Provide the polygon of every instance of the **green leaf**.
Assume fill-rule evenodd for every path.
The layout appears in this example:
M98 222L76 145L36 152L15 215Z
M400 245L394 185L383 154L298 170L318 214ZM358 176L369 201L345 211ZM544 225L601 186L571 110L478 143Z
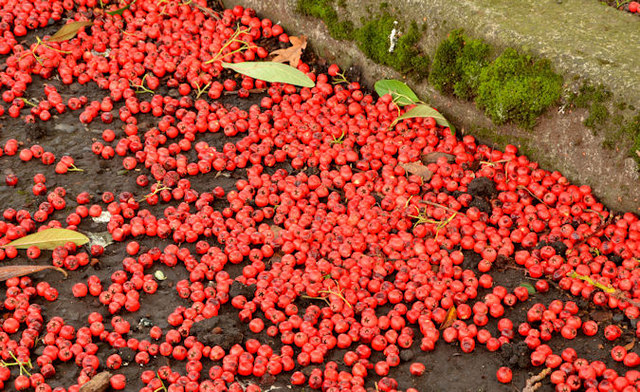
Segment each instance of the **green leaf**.
M111 11L107 11L106 14L111 15L121 15L125 12L124 11L130 8L132 4L133 4L137 1L135 0L132 1L132 2L128 4L121 8Z
M420 100L410 87L403 82L398 80L378 80L374 86L375 90L380 97L386 94L391 94L395 103L399 106L405 106L411 104L419 103Z
M402 120L412 118L426 118L431 117L435 119L437 124L451 129L452 134L455 134L455 129L453 125L449 123L444 116L433 108L425 104L419 104L414 107L406 112L402 115L396 118L394 124Z
M253 78L270 82L284 83L304 87L314 87L315 83L306 75L302 72L295 68L285 64L272 62L254 62L230 63L222 63L223 67Z
M89 242L89 238L82 234L73 230L58 228L52 228L31 234L21 238L17 239L6 245L3 247L12 246L18 249L25 249L31 246L36 246L40 249L46 250L50 250L54 249L58 246L63 246L68 242L72 242L79 246Z
M529 294L532 295L536 293L536 290L533 285L527 282L522 282L521 281L520 286L526 288Z
M71 39L76 36L76 35L80 29L87 26L90 26L94 23L91 21L75 21L65 25L53 35L53 36L46 40L48 42L58 42L65 41Z

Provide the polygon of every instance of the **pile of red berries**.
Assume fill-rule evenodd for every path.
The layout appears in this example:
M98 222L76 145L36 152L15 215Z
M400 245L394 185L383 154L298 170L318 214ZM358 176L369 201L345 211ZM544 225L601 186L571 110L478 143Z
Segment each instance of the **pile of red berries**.
M8 279L0 335L0 385L9 390L76 391L104 368L112 371L111 388L118 390L142 383L141 391L260 391L257 380L286 373L290 384L329 391L363 391L374 383L379 391L415 390L393 376L404 361L402 352L416 346L428 353L444 341L469 354L480 347L491 352L521 340L529 350L531 367L549 367L556 390L631 391L640 385L639 355L619 342L621 327L596 322L576 304L580 299L638 320L640 292L640 222L634 214L614 215L595 199L588 186L574 186L558 172L546 171L508 145L503 152L478 143L470 134L460 138L431 118L416 118L394 123L400 112L390 95L375 98L354 82L331 83L339 69L333 64L327 74L302 61L296 66L317 84L311 89L232 76L220 62L241 62L267 58L267 47L289 42L281 27L240 6L217 13L206 8L206 1L138 0L118 12L118 5L92 0L26 1L19 5L9 0L0 2L1 53L5 55L0 84L8 115L32 123L74 110L82 123L112 124L89 147L99 160L121 159L125 170L136 170L137 192L105 192L96 204L85 190L72 198L62 186L48 191L44 173L34 176L33 195L43 198L36 210L5 208L0 228L0 260L16 259L20 253L7 243L35 231L53 227L86 228L92 219L108 215L107 229L115 241L127 243L119 265L110 265L110 281L80 274L98 261L105 249L98 244L80 250L72 242L44 254L54 266L71 271L72 293L61 293L44 281L36 283L26 277ZM143 337L122 315L138 312L145 297L156 294L160 280L150 271L159 265L187 271L174 287L177 297L164 329L153 325ZM196 324L218 316L226 308L253 333L229 347L206 344L191 332ZM552 349L552 337L596 336L600 328L615 345L610 356L626 368L620 373L602 361L583 358L573 349ZM38 300L55 301L59 296L96 297L104 310L83 315L80 328L49 312L44 319ZM15 40L64 16L94 22L70 40L53 43L44 38L26 47ZM57 157L37 144L27 148L13 138L0 149L0 154L54 166L57 176L77 169L71 156ZM495 285L496 270L507 265L536 278L535 287ZM62 84L45 86L43 99L27 109L23 98L32 80L57 76ZM101 100L90 101L84 96L62 98L63 85L93 83L105 94ZM75 385L49 386L59 363L74 361L79 370ZM119 371L128 365L119 354L110 354L107 347L132 349L140 380L127 380ZM262 98L247 109L225 106L220 99L226 91L249 98L264 89ZM549 282L577 298L532 304L529 295L549 291ZM215 185L216 172L242 173L231 190ZM516 326L510 318L513 308L527 306L526 320ZM229 140L221 147L212 146L203 137L218 133ZM410 162L423 164L430 176L414 174L404 167ZM426 372L424 363L410 362L409 371L416 378ZM510 382L513 374L507 366L498 370L498 381ZM167 357L175 366L152 367L156 357ZM146 247L145 239L158 237L169 245ZM4 181L11 187L18 185L18 176L9 172ZM250 293L233 294L233 284L251 287ZM40 258L40 248L28 248L27 257ZM205 186L196 180L202 176L212 180ZM238 264L238 277L229 273Z

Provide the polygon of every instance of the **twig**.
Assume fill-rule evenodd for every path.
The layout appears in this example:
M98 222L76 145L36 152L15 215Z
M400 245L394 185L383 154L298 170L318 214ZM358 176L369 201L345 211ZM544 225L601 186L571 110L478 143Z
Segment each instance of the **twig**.
M200 95L206 94L208 90L211 85L211 82L208 83L202 87L198 84L196 84L197 90L196 100L197 100L202 96Z
M142 199L138 200L138 202L141 202L146 200L151 196L155 195L165 190L171 190L171 188L169 187L164 186L159 180L155 185L155 189L150 193L146 195L144 195Z
M267 90L265 89L267 88L258 88L256 89L252 89L248 90L250 94L251 93L261 93ZM226 95L237 95L239 90L235 90L231 91L224 91L223 94Z
M441 204L436 203L425 200L422 201L422 202L429 205L442 208L450 212L461 215L466 216L463 212L455 210Z
M540 382L542 380L551 372L551 368L545 368L545 369L541 371L538 375L535 375L529 378L526 382L526 384L522 391L523 392L534 392L539 389L542 385Z
M582 244L586 243L591 237L595 236L597 232L604 229L608 225L611 223L615 223L618 219L612 219L614 218L613 214L611 214L588 235L580 241L573 245L572 249L568 249L566 255L569 256L573 253L568 252L572 252L574 248L575 249L579 248Z
M242 28L238 26L234 33L231 36L215 55L212 58L205 62L205 64L209 64L218 61L224 60L224 58L251 48L250 44L238 38L242 34L246 34L250 33L250 28ZM225 54L222 52L235 42L241 45L239 48Z
M147 93L155 94L155 92L144 85L148 74L145 74L141 80L140 84L136 85L133 81L129 83L131 83L131 87L135 87L135 92L136 94Z
M533 197L541 203L548 207L549 207L547 203L546 203L541 199L536 196L533 192L526 187L522 185L518 185L517 187L518 189L522 189L526 191Z
M578 274L574 270L570 274L566 275L571 278L576 278L581 280L599 289L613 297L619 300L629 302L632 306L640 307L640 303L630 298L622 291L613 287L604 285L598 282L595 282L591 277Z
M189 2L188 4L195 7L201 11L202 12L208 15L216 20L220 20L221 19L219 13L212 10L206 7L200 5L194 2Z

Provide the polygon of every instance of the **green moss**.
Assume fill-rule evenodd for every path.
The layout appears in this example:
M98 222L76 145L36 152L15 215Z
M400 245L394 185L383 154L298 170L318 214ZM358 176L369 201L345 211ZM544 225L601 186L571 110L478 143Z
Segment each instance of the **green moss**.
M338 14L333 5L333 0L298 0L297 5L298 11L303 14L308 16L312 16L323 20L327 27L331 36L337 39L350 39L354 29L352 22L346 20L341 22L339 19Z
M395 26L396 30L401 29L394 24L394 18L387 13L383 13L380 17L372 20L364 21L362 27L356 31L355 35L356 43L362 52L377 63L389 66L404 74L412 74L418 79L422 79L428 75L429 65L429 59L427 55L423 54L417 45L421 35L419 26L415 22L411 24L408 31L403 34L398 36L394 50L389 53L391 33Z
M508 122L513 122L526 128L534 127L536 117L559 99L562 88L563 79L551 69L550 63L545 60L534 60L531 56L518 53L515 49L507 48L495 61L481 71L476 102L496 124L502 124Z
M568 101L571 105L581 108L588 108L589 112L589 116L585 119L584 124L586 126L595 129L600 129L606 124L610 117L610 113L605 103L610 100L612 94L601 85L594 86L586 82L580 87L579 92L570 94ZM614 105L619 110L624 110L621 105Z
M444 93L456 95L460 98L468 100L473 98L477 92L479 77L483 69L487 66L490 47L480 40L470 38L464 35L461 30L454 30L449 34L448 38L442 41L436 50L430 72L429 81L435 88Z
M572 105L576 107L583 108L589 108L592 103L603 103L611 97L611 93L605 89L602 85L594 86L587 82L584 82L577 93L571 93L567 101Z
M640 113L638 113L621 128L621 133L626 134L632 141L633 139L633 144L628 154L632 157L640 164L640 156L635 152L640 151Z
M471 134L475 137L481 142L490 146L494 148L504 149L505 146L514 142L513 138L509 135L498 133L497 129L491 129L483 127L476 128L472 128Z
M381 3L382 16L364 21L362 28L355 28L352 22L348 20L340 20L338 13L334 7L335 0L298 0L296 5L299 13L321 19L326 25L331 36L336 39L355 40L361 50L370 58L378 63L389 66L404 74L410 74L421 80L428 76L429 62L428 56L422 53L417 45L421 35L420 27L415 22L411 24L406 32L397 35L397 40L393 51L389 53L390 36L393 29L401 30L401 26L394 25L394 18L388 13L389 3ZM338 0L338 6L347 5Z
M605 105L599 102L593 102L589 110L589 115L584 121L584 125L588 127L596 129L601 127L605 124L608 119L610 115L609 111Z
M626 110L628 106L626 102L622 101L621 101L614 103L614 107L619 111L623 111Z
M633 158L640 164L640 156L635 152L640 150L640 112L632 118L625 122L614 131L610 130L605 133L605 138L603 142L603 147L610 149L621 149L629 148L628 152L629 156ZM623 116L617 115L614 119L614 124L618 124L623 120L617 120Z

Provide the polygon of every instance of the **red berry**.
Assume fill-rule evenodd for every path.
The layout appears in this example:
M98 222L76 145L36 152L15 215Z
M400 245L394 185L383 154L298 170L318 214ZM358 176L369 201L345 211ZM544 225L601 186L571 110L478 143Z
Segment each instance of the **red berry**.
M510 368L506 367L500 367L497 371L496 375L499 382L504 383L510 383L512 379L512 372Z

